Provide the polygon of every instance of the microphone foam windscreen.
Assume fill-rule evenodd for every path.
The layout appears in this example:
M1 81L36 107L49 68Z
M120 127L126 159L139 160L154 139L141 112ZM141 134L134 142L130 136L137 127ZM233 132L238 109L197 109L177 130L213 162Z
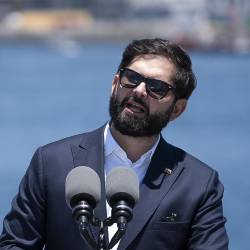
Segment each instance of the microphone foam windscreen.
M95 205L100 201L101 195L101 184L100 179L98 175L92 168L84 166L80 166L71 170L68 174L66 178L65 185L65 193L67 205L71 208L71 203L74 198L78 197L82 197L88 201L88 197Z
M139 199L139 182L138 177L134 170L128 167L114 167L108 174L106 178L106 194L108 203L112 206L110 203L111 198L117 195L118 194L122 194L129 195L133 200L135 204Z

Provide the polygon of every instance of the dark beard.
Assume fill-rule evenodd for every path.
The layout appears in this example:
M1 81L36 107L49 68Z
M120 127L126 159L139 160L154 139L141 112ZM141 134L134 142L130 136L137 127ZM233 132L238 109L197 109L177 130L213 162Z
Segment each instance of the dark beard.
M116 97L112 94L110 98L109 109L110 114L112 123L117 130L124 135L136 137L150 137L159 134L164 127L168 124L170 117L174 107L175 101L165 112L161 112L154 114L150 114L147 105L139 98L135 96L126 97L122 102L119 102ZM146 110L146 114L143 118L128 114L122 114L122 112L126 106L128 100L132 100L144 106Z

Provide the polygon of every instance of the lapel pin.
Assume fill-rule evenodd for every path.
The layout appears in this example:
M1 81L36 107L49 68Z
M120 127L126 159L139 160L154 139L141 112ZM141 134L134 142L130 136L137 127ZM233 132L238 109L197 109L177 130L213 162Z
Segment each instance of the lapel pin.
M165 168L164 170L164 174L167 175L171 175L172 174L172 170L168 168Z

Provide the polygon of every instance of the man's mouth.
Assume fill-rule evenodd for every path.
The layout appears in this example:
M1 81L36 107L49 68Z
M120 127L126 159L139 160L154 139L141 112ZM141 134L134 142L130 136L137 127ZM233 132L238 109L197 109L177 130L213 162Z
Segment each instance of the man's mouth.
M139 114L143 114L147 112L147 108L140 104L134 101L130 100L128 100L125 106L125 108L127 108L130 112Z

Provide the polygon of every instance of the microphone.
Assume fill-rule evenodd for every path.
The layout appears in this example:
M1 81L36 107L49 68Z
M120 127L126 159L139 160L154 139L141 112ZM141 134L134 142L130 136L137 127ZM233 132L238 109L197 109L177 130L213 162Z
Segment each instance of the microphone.
M127 223L132 219L133 215L133 209L136 203L139 199L139 182L137 174L135 173L133 169L126 167L116 167L110 171L106 178L106 195L108 204L110 205L112 209L111 216L111 220L117 223L118 230L112 239L109 245L109 250L119 241L126 231Z
M96 243L93 238L92 239L87 230L89 224L93 219L93 210L101 199L101 184L100 179L98 175L94 170L89 167L84 166L80 166L75 168L70 171L66 178L65 185L65 190L66 202L68 206L72 211L73 217L78 224L80 232L84 239L90 244L92 248L96 248Z

